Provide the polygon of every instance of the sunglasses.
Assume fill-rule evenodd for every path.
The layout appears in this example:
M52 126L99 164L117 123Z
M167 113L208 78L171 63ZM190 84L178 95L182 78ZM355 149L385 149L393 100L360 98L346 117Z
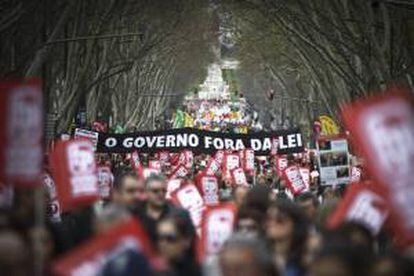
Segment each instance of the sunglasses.
M178 235L171 233L167 234L159 234L158 236L158 240L161 241L165 241L169 243L174 243L178 241L179 239Z
M167 193L167 189L163 188L157 188L149 190L153 193L158 194L162 193L165 194Z

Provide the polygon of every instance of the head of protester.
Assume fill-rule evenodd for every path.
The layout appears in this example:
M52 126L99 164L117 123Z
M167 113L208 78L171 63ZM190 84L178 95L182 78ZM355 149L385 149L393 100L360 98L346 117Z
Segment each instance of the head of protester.
M274 261L280 271L284 273L304 273L304 268L303 263L309 231L309 226L307 218L301 209L295 203L288 201L281 200L276 202L275 202L268 208L266 218L265 226L266 235L271 247Z
M317 211L319 204L317 197L312 193L310 192L304 192L297 196L295 200L305 213L309 221L314 221Z
M181 214L176 212L163 217L158 223L156 231L157 233L157 246L160 253L167 261L172 271L176 275L199 275L200 269L195 259L194 245L195 239L195 233L193 228L188 222L187 218Z
M131 169L124 167L120 167L115 174L113 189L112 194L112 202L125 206L132 206L138 202L144 201L146 198L146 192L143 180L139 177L137 173Z
M160 217L165 208L167 208L168 204L166 197L167 190L165 178L161 175L151 174L145 181L145 189L147 196L147 202L146 200L148 215L156 219Z
M219 270L222 275L235 276L241 275L252 276L258 275L273 276L279 275L273 263L271 253L265 243L257 237L248 236L238 233L228 239L224 244L219 254Z

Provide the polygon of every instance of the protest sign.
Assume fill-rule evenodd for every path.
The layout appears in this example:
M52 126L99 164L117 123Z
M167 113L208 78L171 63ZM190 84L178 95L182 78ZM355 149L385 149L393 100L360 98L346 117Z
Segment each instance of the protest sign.
M377 235L381 229L388 215L388 210L384 195L384 190L379 189L373 185L361 183L356 183L349 186L344 196L334 212L329 218L327 222L327 226L332 229L337 227L345 221L350 221L360 223L369 229L373 235Z
M183 208L188 210L190 214L191 218L196 229L200 227L201 225L202 212L205 207L204 201L195 185L191 183L187 183L182 186L174 192L172 194L172 201L178 204Z
M187 168L183 165L178 165L174 170L170 176L169 179L181 178L185 177L190 173Z
M346 139L341 137L331 137L327 138L321 138L317 141L318 161L319 168L320 172L320 177L321 185L331 185L348 184L350 176L349 169L350 171L350 161L348 147L348 143Z
M250 149L245 149L243 152L243 169L248 173L251 175L255 174L254 173L255 167L255 158L254 151Z
M79 128L77 128L75 129L74 138L77 139L84 139L89 140L92 144L95 152L96 150L96 149L98 141L98 132L88 130Z
M156 262L155 252L145 231L137 220L132 218L115 226L108 232L101 233L54 261L51 267L52 275L64 276L87 275L112 275L116 274L129 275L151 275L153 266Z
M200 174L196 179L196 184L199 191L203 198L205 205L208 206L215 205L219 203L219 187L217 178L215 176Z
M158 160L149 160L148 162L149 168L155 169L156 170L161 171L161 162Z
M390 219L398 243L402 248L414 243L414 184L412 174L414 167L414 115L413 100L408 91L402 88L394 87L384 94L354 103L343 108L342 113L345 123L352 135L352 140L357 146L361 157L365 160L364 167L377 183L387 191L386 198L391 207Z
M226 240L230 237L233 232L234 227L236 219L236 209L234 205L228 203L215 206L207 207L203 213L203 216L201 232L201 239L199 239L198 247L198 256L200 261L202 261L207 257L211 256L218 253Z
M249 185L247 181L246 176L242 168L237 168L230 171L232 179L232 183L236 186L247 186Z
M42 147L43 123L42 98L41 84L39 80L35 79L22 80L24 79L14 81L4 81L0 82L0 109L1 113L0 122L0 141L1 145L0 154L0 185L5 184L12 185L16 187L31 187L41 184L43 154Z
M169 201L171 199L171 195L178 189L180 188L183 182L183 180L178 178L174 178L172 179L168 179L167 182L167 190L166 197Z
M283 172L283 179L286 181L287 187L291 192L294 196L308 189L303 179L299 169L297 166L288 166Z
M114 177L109 166L99 166L97 170L98 186L99 194L101 199L109 199L110 197L113 185Z
M303 180L307 188L308 190L310 186L310 172L309 168L304 167L300 167L299 170Z
M161 173L162 172L158 169L154 168L143 168L142 171L142 176L145 180L146 179L152 175L157 175Z
M302 137L298 129L286 130L274 132L261 132L246 134L223 133L207 131L189 128L183 128L164 131L156 131L135 133L123 134L117 134L99 133L98 146L98 152L121 153L130 152L136 150L143 152L151 153L163 150L167 150L173 152L178 152L186 149L191 150L196 153L213 153L218 150L232 150L236 151L248 148L253 149L257 155L265 155L269 154L272 147L272 138L278 138L278 154L284 154L298 152L302 152L304 147Z
M283 175L283 171L288 167L288 161L286 156L276 156L275 159L275 170L278 176L282 176Z
M72 140L70 141L59 141L50 156L50 162L53 179L55 180L57 191L58 199L61 205L63 211L68 211L78 206L89 205L99 198L99 194L96 171L96 166L93 153L93 146L88 140Z

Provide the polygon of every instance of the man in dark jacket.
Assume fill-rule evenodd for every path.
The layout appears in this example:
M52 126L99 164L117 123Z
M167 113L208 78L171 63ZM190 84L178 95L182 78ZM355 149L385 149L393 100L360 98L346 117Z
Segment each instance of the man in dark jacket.
M175 214L182 216L195 233L195 229L193 225L188 211L172 204L166 199L167 185L165 178L160 175L150 175L145 181L145 189L147 197L146 201L144 201L136 205L131 211L136 215L146 229L151 239L155 242L156 240L156 225L162 218L168 215Z

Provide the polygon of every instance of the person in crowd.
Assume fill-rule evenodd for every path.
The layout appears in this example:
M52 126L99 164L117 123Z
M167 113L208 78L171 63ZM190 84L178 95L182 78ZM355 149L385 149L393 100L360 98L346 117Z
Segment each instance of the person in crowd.
M154 241L156 241L156 225L160 220L169 215L176 214L181 215L189 226L195 232L190 216L187 210L174 205L167 200L166 197L167 188L166 179L161 175L152 174L144 182L146 194L147 194L146 200L141 202L135 206L132 211L138 218L146 229L150 237Z
M20 276L29 275L30 268L29 256L27 253L27 246L24 241L22 237L16 232L12 230L5 229L0 232L0 273L3 275L13 275Z
M331 242L325 242L325 244L317 255L314 261L310 264L308 276L326 276L331 275L342 276L369 275L372 262L372 256L362 248L348 243L329 241Z
M263 241L253 237L239 234L235 234L225 242L219 254L219 267L221 275L226 276L238 276L242 275L247 276L254 276L258 275L269 276L278 275L277 271L273 263L271 254Z
M364 248L368 251L373 253L375 246L375 237L368 228L361 224L357 222L349 221L351 222L345 222L340 225L334 232L329 232L324 235L328 238L334 237L332 238L342 240L346 243L350 244Z
M179 213L172 213L161 218L158 223L156 231L157 235L157 243L158 249L162 257L166 259L173 275L186 275L190 276L201 275L201 270L195 259L196 255L194 251L195 233L192 225L188 223L188 218Z
M233 190L233 200L237 208L241 208L240 207L243 203L244 202L248 192L249 192L249 187L244 186L240 185L241 186L236 186Z
M312 222L316 219L315 218L319 204L317 197L312 193L310 192L305 192L298 195L295 199L295 200L299 206L303 209L309 221Z
M107 232L115 226L120 223L126 221L132 217L131 213L123 205L115 204L111 203L106 206L97 216L94 221L94 233L102 233Z
M131 169L125 168L120 168L115 175L113 187L112 198L112 202L120 205L129 207L133 206L138 202L145 200L146 196L146 192L143 180L139 178L136 172Z
M250 236L259 237L263 237L264 231L263 227L265 215L265 213L263 213L258 210L245 205L242 205L239 209L236 217L237 217L236 227L235 231L242 234Z
M273 257L273 261L283 275L296 276L305 275L304 259L309 231L309 225L305 215L301 209L294 203L287 201L280 200L272 204L267 211L267 216L265 226L266 235L272 249Z
M271 190L266 186L261 186L258 185L254 186L249 190L248 191L244 201L244 204L249 208L255 209L262 213L262 214L266 214L267 211L271 201L270 202L271 194Z

